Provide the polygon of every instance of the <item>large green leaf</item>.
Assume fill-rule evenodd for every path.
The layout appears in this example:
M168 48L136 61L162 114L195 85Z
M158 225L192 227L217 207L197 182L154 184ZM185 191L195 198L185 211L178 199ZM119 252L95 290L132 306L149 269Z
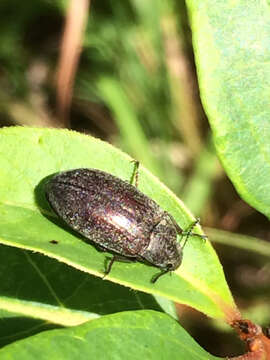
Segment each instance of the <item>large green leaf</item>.
M269 217L270 213L270 193L269 189L270 169L270 106L269 96L270 80L270 1L260 0L255 1L237 0L187 0L191 21L194 46L202 100L213 130L215 143L219 156L227 172L241 196L254 207Z
M178 323L169 316L164 314L152 311L136 311L132 312L124 312L106 316L79 326L66 329L47 331L7 346L0 351L0 356L1 360L22 360L69 359L93 359L97 360L102 359L110 360L125 359L164 359L213 360L218 359L205 351L194 341Z
M129 157L110 145L99 140L73 132L65 130L18 128L8 128L0 130L0 200L0 243L39 252L86 272L102 277L104 269L104 261L107 254L99 252L93 247L81 240L77 235L62 226L53 215L44 197L44 179L49 175L62 170L84 167L90 167L105 170L121 178L129 180L134 170L134 165ZM213 317L224 317L224 306L234 307L234 303L224 277L222 268L214 251L208 242L193 236L185 247L183 262L179 269L170 275L163 276L154 285L149 280L158 272L156 268L139 263L116 263L107 279L114 282L189 305ZM140 167L139 188L146 194L158 202L163 208L171 213L182 228L186 228L194 220L181 201L144 168ZM52 244L50 240L57 240L59 244ZM196 232L202 231L197 227Z

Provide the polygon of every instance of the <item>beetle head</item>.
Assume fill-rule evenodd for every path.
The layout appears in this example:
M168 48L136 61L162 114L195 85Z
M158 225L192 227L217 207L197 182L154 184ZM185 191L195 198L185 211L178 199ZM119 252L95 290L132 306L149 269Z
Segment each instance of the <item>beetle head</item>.
M180 265L182 261L182 250L180 245L177 241L177 233L175 227L170 218L166 213L162 219L153 229L150 236L150 241L147 247L141 256L150 263L159 268L168 272L177 269Z

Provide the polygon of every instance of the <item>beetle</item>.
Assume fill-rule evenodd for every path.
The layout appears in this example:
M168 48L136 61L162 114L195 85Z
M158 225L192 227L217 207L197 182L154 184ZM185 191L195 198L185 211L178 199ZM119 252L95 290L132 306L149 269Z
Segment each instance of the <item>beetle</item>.
M164 211L157 203L128 182L101 170L85 168L81 168L58 173L47 182L45 192L47 200L57 215L73 229L91 241L104 251L108 251L114 254L105 272L105 275L109 273L115 260L122 261L127 260L145 262L162 270L152 278L150 282L155 282L160 276L179 267L182 261L182 247L177 241L177 234L187 235L186 240L190 235L205 236L192 233L192 229L198 222L197 220L185 233L168 212ZM137 186L138 172L138 165L136 161L136 168L134 173Z

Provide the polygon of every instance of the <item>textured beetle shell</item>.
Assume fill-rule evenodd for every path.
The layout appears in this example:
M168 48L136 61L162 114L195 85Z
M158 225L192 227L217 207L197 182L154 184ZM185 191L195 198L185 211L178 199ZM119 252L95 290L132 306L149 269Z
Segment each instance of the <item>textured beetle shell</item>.
M168 261L172 263L177 260L178 267L180 263L181 251L176 241L177 233L170 216L159 207L156 203L130 184L112 175L96 169L77 169L56 174L48 183L46 189L46 196L54 211L72 228L101 247L127 257L133 257L141 260L144 259L156 266L165 269ZM166 241L161 237L167 237Z

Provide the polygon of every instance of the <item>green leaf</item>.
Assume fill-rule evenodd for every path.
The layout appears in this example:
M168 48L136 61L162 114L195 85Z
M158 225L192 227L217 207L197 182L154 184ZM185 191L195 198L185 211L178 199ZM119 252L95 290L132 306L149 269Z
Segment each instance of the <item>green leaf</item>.
M4 128L0 132L0 200L0 243L39 252L86 272L103 277L105 254L97 251L94 247L84 242L73 232L64 227L53 214L45 199L43 185L47 176L60 171L75 168L86 167L102 169L123 179L130 180L134 169L134 165L129 157L110 145L94 138L66 130L19 128ZM234 308L234 303L223 274L222 268L214 251L208 241L203 241L196 237L191 237L185 248L182 265L174 272L160 278L157 283L153 284L149 280L159 271L157 268L140 263L115 263L107 279L134 289L165 297L171 300L189 305L213 317L224 318L225 307ZM194 219L180 200L144 168L140 166L139 175L139 189L156 201L165 210L172 214L178 223L183 229L187 228ZM57 240L58 244L53 245L50 240ZM195 231L201 233L201 229L197 226Z
M164 314L152 311L135 311L133 312L124 312L112 315L106 316L79 326L66 329L47 331L7 346L0 351L0 356L1 360L17 360L19 355L20 360L26 359L28 360L67 359L104 359L108 360L125 359L164 359L213 360L218 358L211 355L201 348L176 321L169 316Z
M270 213L270 193L269 189L270 167L270 143L269 139L270 129L270 104L269 97L270 75L270 11L269 2L261 0L257 1L235 0L214 1L210 0L187 0L188 4L193 35L193 40L202 100L213 130L215 143L219 156L227 172L239 193L248 203L269 217Z

